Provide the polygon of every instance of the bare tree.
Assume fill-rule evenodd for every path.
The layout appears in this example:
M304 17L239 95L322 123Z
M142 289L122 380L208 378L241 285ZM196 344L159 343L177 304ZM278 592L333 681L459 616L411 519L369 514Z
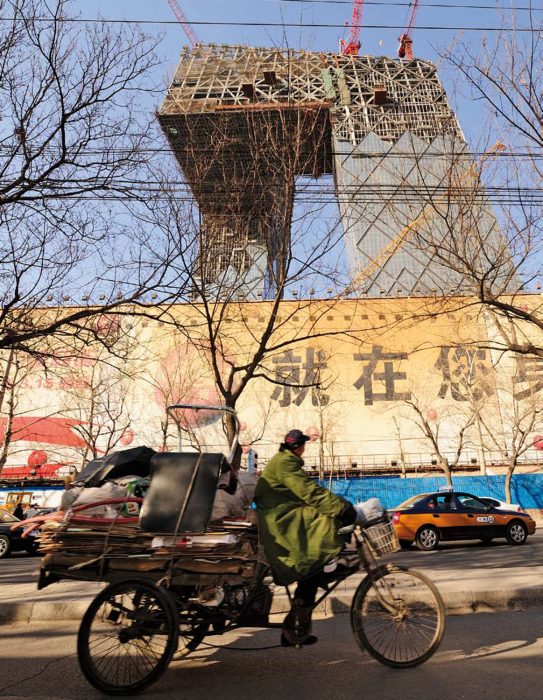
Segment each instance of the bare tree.
M532 13L521 16L513 11L504 20L504 28L496 37L472 44L461 42L443 56L459 79L463 91L479 105L486 117L487 132L499 136L502 146L498 149L489 149L486 142L471 149L485 154L477 161L473 155L458 153L464 163L464 177L456 157L446 178L447 192L440 206L433 206L433 215L443 222L447 235L440 241L428 231L417 228L418 243L429 250L443 265L463 278L466 290L473 298L456 302L475 304L484 311L491 327L489 344L494 348L543 357L541 302L536 298L526 300L525 289L541 276L541 251L543 247L543 231L541 225L541 163L538 152L542 145L543 109L541 98L543 79L540 68L543 57L543 22ZM489 227L494 228L497 235L489 236Z
M160 449L166 451L174 439L177 448L181 439L181 447L185 441L193 448L201 449L204 436L199 428L209 420L218 419L219 415L187 410L175 410L167 412L168 406L181 403L215 405L219 403L218 398L208 393L211 379L211 369L205 357L191 351L191 345L186 342L171 351L164 357L158 357L157 368L153 376L146 378L150 386L161 412L160 423ZM172 423L176 433L171 432Z
M0 476L10 454L14 437L14 421L18 415L21 390L21 385L29 373L29 358L22 357L12 348L8 353L4 353L1 361L2 373L2 378L0 386L0 427L2 438L0 446Z
M344 394L345 388L339 376L333 376L328 368L334 353L326 353L322 350L318 355L318 362L315 372L315 379L317 383L312 392L314 399L314 413L316 417L315 426L318 431L318 465L319 479L324 479L326 462L329 462L330 481L336 473L336 443L335 439L345 414L345 401Z
M396 416L393 416L392 420L394 427L394 431L397 441L398 449L398 453L400 461L402 474L405 478L406 472L406 457L404 447L404 442L401 429L400 424Z
M490 321L492 329L488 347L542 356L542 308L539 299L526 300L525 290L542 275L543 230L541 224L541 158L543 111L541 100L543 81L540 68L543 57L542 20L534 14L517 15L513 12L497 35L471 44L459 42L444 55L465 96L472 99L482 113L480 133L485 134L467 145L459 129L444 120L432 141L413 128L403 135L401 152L391 149L388 165L363 186L376 185L369 208L379 212L378 222L386 243L378 255L346 289L353 294L359 292L370 282L374 283L394 254L402 248L402 267L411 256L412 268L401 270L401 275L419 274L417 293L426 292L432 299L420 314L433 315L456 308L470 307L484 314L484 322ZM382 184L395 185L393 202L390 193ZM363 189L355 189L353 197L362 199Z
M475 417L472 411L467 408L452 410L445 409L441 415L431 413L423 400L412 393L411 398L404 400L404 404L408 409L405 413L405 419L410 421L417 427L424 439L430 444L449 485L452 486L452 470L458 463L469 439L469 432L475 421Z
M177 258L182 267L176 271L177 277L187 279L192 291L190 310L185 306L181 325L175 311L161 316L162 323L169 323L183 341L177 341L182 348L186 342L208 359L217 396L224 405L236 409L248 386L255 380L269 384L273 400L283 407L314 399L313 391L320 386L319 369L321 362L317 340L324 336L345 336L354 330L353 320L328 328L321 321L333 313L338 301L332 297L343 287L342 229L336 215L329 221L322 203L309 203L295 209L293 197L311 186L308 174L317 176L327 136L325 120L308 110L248 110L219 122L204 114L170 128L170 139L200 207L202 224L197 234L187 239L186 216L179 212L179 202L165 190L165 205L156 224L176 232L186 254ZM225 428L228 439L232 440L236 426L227 418Z
M511 355L499 359L496 369L497 385L499 397L499 409L493 411L490 406L479 410L479 418L483 426L488 449L499 449L501 453L507 456L508 465L506 470L505 487L505 498L508 503L512 502L511 489L512 477L519 463L520 458L533 448L534 434L543 427L543 407L536 387L526 384L525 375L526 355ZM503 430L496 430L496 424L503 423ZM516 360L516 371L510 367Z
M92 361L84 365L74 374L72 370L62 372L64 379L62 410L63 415L74 419L78 422L73 429L82 437L82 446L74 448L80 454L82 467L90 459L94 459L109 452L116 447L130 443L131 437L130 427L134 416L134 393L137 371L126 346L121 352L117 342L114 354L103 349L92 357Z
M46 443L48 456L53 446L53 460L59 456L55 449L63 444L63 439L70 438L71 422L64 420L60 414L58 403L53 396L63 381L57 371L54 360L49 359L47 365L37 361L27 353L13 349L0 354L0 447L0 475L7 462L22 453L28 453L31 442L41 449ZM65 458L66 454L60 453Z
M83 23L70 14L70 0L0 0L1 24L0 94L1 98L0 167L0 349L11 348L44 356L52 353L47 341L54 337L54 354L72 351L74 336L87 342L96 338L95 323L88 320L130 303L130 312L147 310L143 295L151 290L167 301L178 296L183 283L172 286L168 270L171 252L167 235L144 227L133 211L147 209L151 197L141 189L151 164L155 133L153 116L140 106L154 94L149 72L157 65L156 42L128 25L117 25L113 30L104 23Z

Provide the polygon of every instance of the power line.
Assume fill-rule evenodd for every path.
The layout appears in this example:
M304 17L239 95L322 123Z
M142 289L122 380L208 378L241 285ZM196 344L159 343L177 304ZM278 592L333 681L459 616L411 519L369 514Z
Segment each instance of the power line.
M191 25L221 27L245 27L282 28L340 29L345 30L345 24L330 23L280 22L232 21L219 21L191 20ZM432 25L417 25L417 31L452 31L475 32L499 32L532 33L537 34L541 33L542 28L511 26L454 26ZM169 25L179 26L178 20L116 19L94 18L63 18L62 23L100 24ZM368 24L361 25L362 29L369 29L392 30L398 31L404 29L403 24ZM38 23L51 23L57 21L50 18L36 17L31 20ZM13 23L14 18L0 17L0 22L8 22ZM16 22L24 22L24 18L15 18Z
M476 151L444 152L440 153L430 152L415 153L411 151L404 152L394 151L385 153L381 152L368 152L348 153L341 151L337 152L329 150L326 155L347 159L353 157L357 159L381 159L390 162L397 158L419 161L424 159L437 160L443 160L450 159L450 165L479 158L488 154L488 151ZM100 149L96 148L78 149L78 153L82 156L98 156L105 155L119 157L132 154L134 156L155 154L188 155L193 154L199 158L206 155L217 156L221 151L217 149L187 146L173 148L163 147L134 149L130 147ZM543 146L533 151L520 151L508 150L491 154L493 160L512 159L543 160ZM48 146L43 149L43 155L57 155L60 151L52 146ZM7 157L1 155L1 151L7 151L15 158L12 147L6 144L0 144L0 159Z
M382 193L387 196L391 193L415 193L426 196L448 194L452 195L481 194L489 193L494 194L505 193L526 194L535 193L543 195L543 188L517 185L513 186L501 185L464 186L452 184L443 184L433 185L421 183L422 184L368 183L347 185L339 188L328 186L315 182L308 182L299 189L304 192L358 194L362 192ZM162 182L154 183L147 180L122 178L117 186L126 189L136 186L140 191L151 192L163 191ZM85 180L79 185L79 180L56 180L49 178L34 186L32 190L39 190L40 186L49 190L65 186L69 189L92 185L91 181ZM268 181L255 178L239 184L242 190L228 182L228 192L245 192L252 186L256 187L261 184L269 192L273 192L273 187ZM192 188L190 182L185 180L170 180L163 184L169 187L180 187L188 191ZM198 184L198 191L205 193L216 193L220 191L209 181L206 185L204 180ZM0 180L0 186L9 186L11 180ZM114 187L117 179L106 182L106 187Z
M320 185L316 183L311 183L301 188L297 192L313 195L335 195L362 196L368 194L378 194L389 199L392 194L405 195L417 195L423 198L430 198L437 195L442 202L445 194L452 200L456 196L484 197L488 195L496 196L503 195L533 196L543 197L543 190L537 187L517 186L511 187L503 186L469 187L440 185L436 186L415 185L373 184L367 183L337 188ZM141 192L163 192L164 188L159 184L151 184L146 180L128 180L122 179L123 189L136 189ZM180 192L191 193L191 185L183 181L169 182L168 187L179 188ZM212 186L199 185L198 191L204 194L220 194L220 190ZM227 192L233 195L237 193L245 193L247 188L233 187L229 184ZM61 182L56 183L49 180L43 185L49 189L64 184ZM268 185L265 191L273 193L273 188ZM78 187L75 183L69 187ZM247 183L249 189L252 183Z
M462 206L466 203L462 198L463 192L450 193L447 200L443 199L444 191L429 192L412 188L392 188L377 193L369 191L365 192L362 187L356 194L343 191L305 191L296 193L294 199L297 204L346 204L351 206L374 205L381 206L393 197L397 202L412 203L418 199L419 204L432 206L432 197L436 198L434 204L437 208L441 205ZM168 197L161 188L125 187L125 191L98 193L94 192L80 193L72 195L65 191L63 197L60 193L58 198L73 201L134 201L154 195L154 201L169 201L172 195L178 202L188 202L197 204L196 198L192 195L189 188L181 186L177 189L171 190ZM528 207L543 204L543 192L520 189L516 190L489 192L468 192L469 205L508 205ZM212 190L206 193L214 196L214 205L229 205L236 201L236 195L244 193L239 190L233 189L226 192L219 192Z
M423 8L451 9L500 10L495 4L485 4L437 3L432 3L424 2ZM284 3L311 4L330 4L347 5L352 6L352 0L277 0L277 2ZM401 1L393 0L389 1L369 0L365 0L365 5L371 5L381 7L394 6L410 8L413 5L412 1ZM513 7L514 11L542 12L543 8L536 8L528 6L522 7Z

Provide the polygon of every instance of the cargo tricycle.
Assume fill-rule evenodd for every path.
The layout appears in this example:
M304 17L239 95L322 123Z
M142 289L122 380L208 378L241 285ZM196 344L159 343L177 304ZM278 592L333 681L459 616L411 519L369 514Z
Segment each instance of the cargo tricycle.
M259 540L257 526L249 521L224 519L218 523L210 520L217 485L230 470L230 460L238 443L236 435L227 455L207 451L154 453L150 459L150 482L144 497L126 496L121 511L113 518L96 515L99 506L119 507L119 498L73 507L52 519L51 527L42 521L39 526L43 556L39 587L61 580L107 581L108 585L95 597L83 617L78 634L77 649L80 668L87 679L97 690L110 695L137 694L158 680L174 657L191 653L211 635L222 635L237 628L280 628L294 647L301 647L311 631L306 610L298 607L288 586L285 590L291 609L283 623L270 622L274 592L278 590ZM350 609L350 624L357 645L381 663L397 669L416 666L429 659L438 647L444 631L445 611L439 591L425 575L381 558L400 549L392 523L385 516L374 521L342 529L346 547L340 556L365 574L354 593ZM239 424L234 411L224 407L173 404L167 411L217 411ZM328 582L323 574L322 593L313 606L317 606L346 579L340 577ZM115 468L109 471L105 465L106 477L115 479ZM129 515L132 508L140 511L136 516Z

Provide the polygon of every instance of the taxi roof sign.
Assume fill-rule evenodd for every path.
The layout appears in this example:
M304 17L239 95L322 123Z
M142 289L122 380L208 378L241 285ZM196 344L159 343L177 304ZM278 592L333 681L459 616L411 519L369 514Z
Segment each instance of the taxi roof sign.
M442 486L440 487L439 488L439 492L453 492L453 490L454 490L452 486Z

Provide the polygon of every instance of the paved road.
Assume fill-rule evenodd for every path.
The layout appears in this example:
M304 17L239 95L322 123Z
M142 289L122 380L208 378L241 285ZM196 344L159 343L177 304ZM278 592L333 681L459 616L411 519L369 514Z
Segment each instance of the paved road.
M161 680L144 694L144 698L165 700L182 697L221 700L236 700L253 697L259 700L297 700L301 698L344 700L390 700L394 698L454 700L541 700L543 684L543 608L533 608L528 611L448 617L446 632L441 647L431 660L416 669L397 671L382 666L358 650L349 629L348 615L341 615L316 621L314 629L319 638L319 644L302 649L278 649L248 652L229 649L199 649L188 659L173 662ZM43 698L70 700L98 700L101 696L86 683L80 674L75 656L75 623L48 625L38 624L1 627L0 641L0 695L7 698ZM277 644L277 630L249 630L209 639L219 644L248 647L261 647Z
M392 555L394 560L412 568L421 570L432 578L444 596L450 611L462 612L501 608L506 608L519 592L523 592L519 599L523 605L529 600L543 606L543 531L532 536L524 547L514 547L498 539L486 547L477 542L445 544L435 552L423 553L413 549ZM101 584L81 582L63 582L52 585L38 592L36 586L39 557L29 557L24 554L18 554L0 561L0 624L3 609L18 607L21 619L71 619L80 618L84 609L99 589ZM335 596L336 610L344 608L349 604L353 592L361 577L353 576L338 588Z

